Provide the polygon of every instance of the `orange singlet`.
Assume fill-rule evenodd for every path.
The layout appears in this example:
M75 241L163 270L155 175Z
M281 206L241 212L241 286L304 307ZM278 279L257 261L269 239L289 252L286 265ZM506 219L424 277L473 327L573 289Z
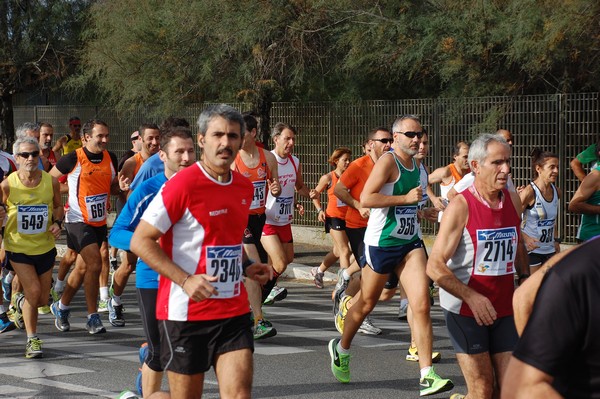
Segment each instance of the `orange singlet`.
M236 170L251 181L254 187L254 193L252 202L250 207L249 214L260 215L265 213L265 207L268 187L267 180L271 178L271 173L265 157L264 150L259 148L259 160L258 165L254 168L248 168L243 161L239 152L234 162Z

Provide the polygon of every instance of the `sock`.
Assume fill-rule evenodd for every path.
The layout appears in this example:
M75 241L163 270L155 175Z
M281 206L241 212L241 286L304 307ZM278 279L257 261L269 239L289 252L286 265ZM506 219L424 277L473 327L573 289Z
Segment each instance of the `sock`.
M323 273L327 270L321 270L321 266L319 266L318 271L319 274L325 274Z
M340 340L337 345L337 349L338 353L346 355L350 354L349 349L345 349L341 347L341 340Z
M348 273L347 269L344 269L342 273L342 275L344 279L344 280L349 281L351 279L351 275L349 274Z
M0 307L0 314L2 314L6 312L6 310L5 305L1 304Z
M54 286L54 290L58 292L60 292L64 291L65 283L65 281L57 278L57 279Z
M409 302L407 298L402 298L401 301L400 307L401 305L401 307L405 307L408 303Z
M112 305L115 306L120 306L122 304L120 296L114 295L112 298Z
M4 279L6 284L11 284L13 280L14 276L14 273L12 272L8 272L10 273L6 274L5 279Z
M100 299L103 301L105 301L109 299L108 291L108 287L107 286L105 287L100 287L99 291L100 293Z
M63 300L60 300L58 305L60 310L69 310L70 308L70 307L63 304L62 301Z
M36 338L38 338L37 335L38 334L31 334L33 335L27 334L27 339L28 341L34 338L38 339Z
M422 368L420 371L421 378L424 378L429 372L432 367L430 366L429 366Z

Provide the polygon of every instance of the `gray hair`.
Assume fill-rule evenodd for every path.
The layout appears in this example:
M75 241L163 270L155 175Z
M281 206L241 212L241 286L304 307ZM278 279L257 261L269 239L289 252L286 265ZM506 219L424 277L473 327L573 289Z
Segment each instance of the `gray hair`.
M39 132L40 126L39 128L39 124L31 122L25 122L16 129L16 136L17 138L26 136L26 132L30 130Z
M34 145L37 149L37 151L41 151L41 149L38 140L37 140L33 137L27 136L23 136L25 137L18 137L13 146L13 154L15 154L16 155L19 151L20 153L19 149L21 144L30 144Z
M506 140L499 134L485 133L477 137L471 144L469 149L468 158L469 166L473 160L477 161L480 163L484 161L488 154L488 148L489 144L495 142L501 144L510 150L510 147Z
M219 104L210 106L201 112L197 122L199 130L199 134L204 136L207 132L210 121L216 117L221 117L230 122L238 123L240 125L241 133L241 138L243 139L245 132L245 123L242 114L237 109L225 104Z
M276 123L271 132L271 137L272 139L282 134L283 130L287 129L292 131L295 135L297 134L296 129L290 125L282 122L277 122L279 123Z
M405 120L412 120L420 124L421 124L421 121L418 116L410 114L406 114L408 115L403 115L397 118L392 125L392 133L394 132L398 132L400 123L404 121Z

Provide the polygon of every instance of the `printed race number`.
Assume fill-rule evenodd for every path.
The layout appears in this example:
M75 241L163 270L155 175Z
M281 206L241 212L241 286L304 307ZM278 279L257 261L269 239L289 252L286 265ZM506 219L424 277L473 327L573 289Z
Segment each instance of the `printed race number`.
M231 298L240 295L242 248L240 244L236 246L208 246L206 249L206 274L210 275L214 277L218 277L217 281L212 283L219 293L219 295L212 298L218 299Z
M476 231L477 243L477 247L474 273L478 275L497 276L509 274L514 272L514 262L516 255L518 236L516 228L512 227L507 228L478 230Z
M17 208L17 229L19 234L39 234L47 231L48 215L48 205L19 205Z

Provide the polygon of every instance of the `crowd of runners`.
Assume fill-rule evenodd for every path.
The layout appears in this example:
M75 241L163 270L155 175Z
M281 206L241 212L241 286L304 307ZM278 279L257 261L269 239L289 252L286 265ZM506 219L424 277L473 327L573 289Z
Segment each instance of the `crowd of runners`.
M254 341L276 336L276 327L265 317L261 306L285 299L288 291L276 283L295 257L291 225L295 212L303 212L296 195L311 199L334 244L321 265L310 270L316 287L323 289L324 272L339 259L340 270L332 296L333 323L341 336L328 342L332 374L341 384L350 382L350 349L355 334L382 334L370 317L379 301L398 300L398 318L406 318L412 333L406 359L420 364L414 387L421 397L453 389L452 381L437 374L433 366L442 356L435 351L430 312L437 287L450 338L471 398L488 398L511 391L502 388L512 367L534 367L543 383L556 369L540 367L522 345L511 359L530 314L537 324L541 321L533 302L544 275L558 262L561 238L556 224L565 199L556 184L560 164L558 155L537 147L531 151L531 183L515 187L509 169L514 136L506 129L455 144L450 164L430 171L428 167L429 137L417 115L399 116L390 127L374 127L364 140L361 156L353 160L349 147L335 148L328 161L332 168L311 189L303 177L301 160L293 154L297 130L286 123L276 123L271 132L271 152L257 141L257 119L222 104L205 109L197 120L197 138L187 120L170 116L159 125L144 122L130 137L132 146L120 159L108 150L110 127L100 120L69 119L69 133L53 142L53 125L26 123L18 128L12 154L0 152L3 234L0 334L17 328L26 330L25 358L43 357L42 342L37 335L38 314L53 313L58 331L70 331L70 304L83 284L88 316L85 327L90 334L106 333L100 313L106 312L111 326L126 326L121 296L134 269L138 304L147 341L139 350L143 365L136 384L140 397L200 398L205 372L214 367L222 397L251 397ZM600 229L600 143L592 145L570 162L581 184L567 206L570 211L583 214L577 240L598 244ZM431 253L427 254L419 224L425 219L440 225ZM65 228L68 248L53 280L57 238ZM116 197L116 219L109 233L107 222L112 196ZM589 258L589 244L570 255ZM160 391L165 369L171 392ZM555 389L569 394L568 379ZM465 398L468 393L453 393L451 399ZM196 155L195 142L202 150Z

